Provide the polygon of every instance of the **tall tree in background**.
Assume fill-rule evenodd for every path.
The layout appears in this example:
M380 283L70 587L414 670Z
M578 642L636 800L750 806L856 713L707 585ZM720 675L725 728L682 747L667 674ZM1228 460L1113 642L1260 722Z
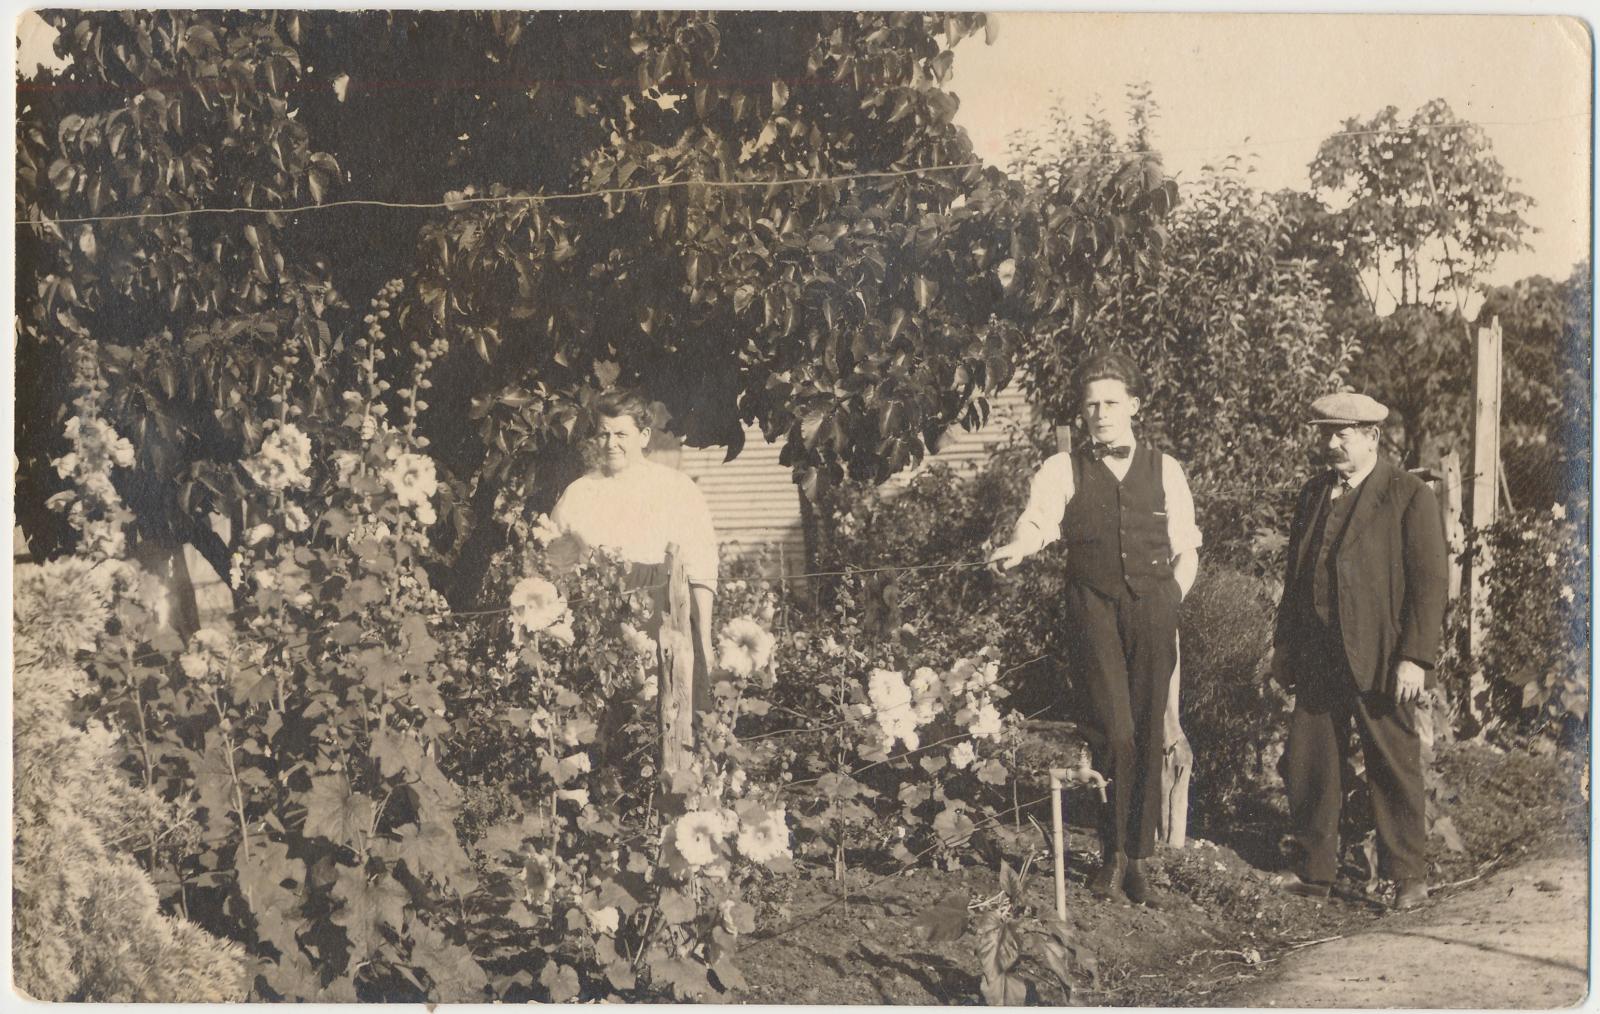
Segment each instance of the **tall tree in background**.
M1537 275L1506 286L1487 287L1477 321L1483 326L1498 316L1506 338L1502 386L1502 445L1509 487L1518 506L1543 506L1556 502L1568 502L1574 493L1588 486L1592 413L1592 292L1589 262L1576 265L1569 277L1559 282Z
M985 396L1008 381L1018 327L1090 308L1098 275L1143 252L1172 196L1153 165L1123 170L1106 191L1026 187L978 167L947 87L958 41L986 28L983 16L900 13L324 12L49 12L67 69L22 84L19 123L19 516L35 550L49 556L67 538L44 504L61 487L51 462L65 452L69 347L95 342L118 428L136 444L137 462L116 474L144 542L199 544L224 574L230 546L202 520L221 513L240 534L241 467L269 418L331 419L350 374L346 342L373 325L382 329L392 403L411 398L450 484L436 541L459 548L498 491L546 505L560 489L552 464L581 430L586 399L605 382L639 384L667 406L673 429L695 444L725 443L737 454L744 420L757 420L806 488L844 473L879 480L922 457L930 436L985 416ZM294 210L338 197L430 205L448 196L449 207ZM426 393L405 384L420 356L436 359ZM241 204L264 214L182 214Z
M1276 198L1251 187L1238 159L1208 169L1161 229L1161 247L1098 280L1097 298L1080 313L1030 335L1020 358L1033 400L1051 417L1066 422L1074 412L1073 370L1090 350L1117 348L1131 353L1146 370L1150 390L1141 413L1142 431L1186 463L1209 548L1242 564L1270 564L1292 504L1292 483L1302 474L1308 446L1301 420L1304 403L1341 382L1356 346L1344 336L1331 333L1326 322L1327 294L1309 261L1288 259L1287 248L1297 221ZM1018 175L1028 182L1109 173L1129 158L1157 158L1152 154L1124 154L1115 132L1101 116L1078 121L1060 109L1048 136L1018 139L1014 146ZM1130 149L1145 150L1155 107L1146 89L1130 90Z
M1533 230L1521 214L1533 205L1494 155L1492 144L1480 127L1455 115L1443 99L1433 99L1404 121L1392 105L1366 121L1354 116L1322 144L1309 169L1315 203L1304 206L1305 239L1321 246L1360 282L1363 300L1345 302L1336 314L1355 325L1365 353L1355 363L1351 381L1395 408L1405 425L1401 456L1412 467L1464 443L1468 430L1472 336L1463 312L1478 282L1502 254L1526 248L1526 238Z

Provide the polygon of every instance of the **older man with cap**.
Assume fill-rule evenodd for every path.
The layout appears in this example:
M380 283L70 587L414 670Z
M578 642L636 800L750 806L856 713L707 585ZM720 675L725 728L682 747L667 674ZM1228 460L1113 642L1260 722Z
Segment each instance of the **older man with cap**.
M1417 713L1440 646L1447 589L1446 543L1436 498L1423 482L1379 455L1379 428L1389 411L1367 395L1340 392L1314 401L1311 422L1319 427L1330 469L1312 478L1301 490L1290 533L1285 585L1277 619L1271 668L1275 680L1295 693L1284 770L1294 832L1303 850L1302 867L1287 889L1303 896L1326 897L1337 872L1344 771L1352 719L1359 734L1380 848L1390 876L1396 881L1395 909L1411 909L1427 899L1423 775Z

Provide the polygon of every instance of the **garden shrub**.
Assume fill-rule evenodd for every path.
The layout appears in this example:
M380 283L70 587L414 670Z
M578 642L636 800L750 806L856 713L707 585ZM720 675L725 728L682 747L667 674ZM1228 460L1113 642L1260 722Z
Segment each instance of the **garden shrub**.
M1276 763L1287 728L1287 710L1282 694L1264 680L1262 665L1271 646L1276 607L1272 587L1265 580L1227 568L1202 566L1196 582L1180 609L1181 671L1181 720L1195 757L1190 800L1200 813L1219 816L1235 812L1239 805L1277 787Z
M80 729L69 722L70 698L88 687L88 676L70 662L76 650L92 646L106 625L114 564L92 570L86 561L71 559L39 566L21 566L16 573L17 646L13 693L14 727L13 971L19 990L38 1000L54 1001L218 1003L244 1000L248 983L243 948L215 938L191 922L162 913L156 888L130 852L116 847L157 803L140 795L116 773L119 753L113 733L97 722Z
M1481 675L1486 691L1476 703L1485 722L1493 731L1550 745L1581 745L1588 733L1591 663L1590 642L1591 567L1587 502L1526 509L1499 519L1493 526L1472 532L1466 554L1468 565L1484 546L1492 549L1494 565L1488 576L1489 618L1478 657L1468 661L1459 650L1468 618L1465 609L1452 610L1453 641L1444 669L1447 684L1456 697L1469 693L1473 674Z

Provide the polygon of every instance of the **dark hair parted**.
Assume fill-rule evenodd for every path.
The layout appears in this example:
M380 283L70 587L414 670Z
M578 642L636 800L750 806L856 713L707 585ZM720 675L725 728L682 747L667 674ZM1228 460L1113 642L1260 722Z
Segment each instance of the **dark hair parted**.
M1117 380L1123 383L1130 396L1142 399L1145 395L1143 375L1136 363L1130 356L1119 352L1102 352L1091 355L1079 368L1075 377L1075 390L1080 400L1090 383L1099 380Z
M608 391L596 398L592 405L595 417L613 419L630 417L641 431L652 426L652 415L650 403L642 396L635 392L624 390Z

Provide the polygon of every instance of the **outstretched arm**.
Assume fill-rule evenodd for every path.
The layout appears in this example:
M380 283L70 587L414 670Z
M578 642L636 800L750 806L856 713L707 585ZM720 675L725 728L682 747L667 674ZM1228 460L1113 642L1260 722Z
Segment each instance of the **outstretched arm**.
M1028 503L1013 532L1011 541L993 550L988 559L995 570L1009 570L1059 537L1060 519L1073 494L1073 482L1070 457L1062 452L1047 458L1031 480Z

